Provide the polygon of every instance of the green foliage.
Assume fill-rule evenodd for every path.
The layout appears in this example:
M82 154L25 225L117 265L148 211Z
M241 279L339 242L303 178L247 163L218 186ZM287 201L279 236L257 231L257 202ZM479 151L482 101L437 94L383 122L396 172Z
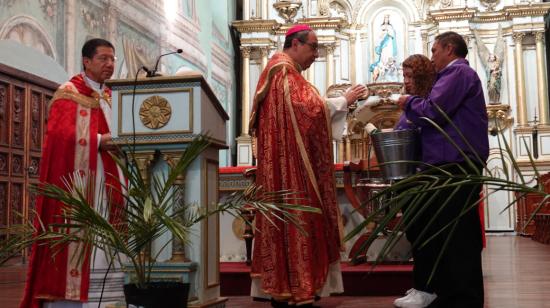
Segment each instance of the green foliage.
M121 183L125 205L116 219L108 218L112 206L105 202L94 205L90 198L95 190L95 178L93 174L84 175L76 172L64 179L64 188L46 183L34 187L35 191L44 196L60 201L63 205L60 223L51 224L29 240L19 242L19 247L33 241L45 241L58 252L69 242L77 242L84 247L95 247L103 250L110 261L131 263L136 274L136 282L141 288L150 281L151 272L160 254L172 241L177 240L187 244L192 226L213 215L219 213L228 213L234 216L240 216L242 207L251 208L270 219L278 219L301 227L293 211L304 211L320 213L319 209L300 205L298 194L290 191L264 192L261 187L251 186L243 192L232 194L209 211L206 205L184 205L182 187L176 182L184 175L191 164L209 145L207 137L199 136L190 143L177 162L165 176L156 176L146 181L135 165L115 158L128 183ZM152 243L168 232L173 235L172 239L162 244L162 248L156 254L152 254ZM75 255L70 257L82 262L90 249L78 249ZM18 246L16 238L7 244ZM96 200L105 200L101 194Z
M376 222L376 227L351 260L357 262L366 253L366 249L377 239L379 234L384 233L388 235L385 243L373 265L375 266L384 259L405 233L429 209L434 209L433 202L441 202L441 193L447 194L443 202L435 213L430 213L431 219L422 229L417 241L411 243L413 247L421 248L443 232L448 232L444 243L432 272L431 279L461 217L480 203L496 193L503 191L514 193L514 199L505 207L504 212L516 203L519 199L527 194L532 194L541 196L543 200L527 221L531 221L550 197L549 193L545 192L542 183L538 183L532 186L526 181L519 164L514 157L512 150L501 129L497 125L499 150L498 154L503 167L503 174L499 175L488 169L485 161L477 157L473 159L467 156L440 126L429 119L423 118L436 128L452 144L459 150L470 170L477 170L476 165L483 166L483 172L475 172L469 171L457 164L450 164L443 166L433 166L421 162L399 161L389 163L414 163L421 166L423 170L408 177L373 195L370 199L365 201L363 206L370 203L382 205L368 215L364 221L346 235L345 240L349 240L362 233L369 223ZM459 214L449 223L433 234L428 234L436 219L454 196L461 188L478 186L483 185L487 193L482 198L472 197L470 203L464 205ZM460 137L472 153L476 153L471 145L443 111L439 109L446 119L447 123L459 133ZM537 179L541 176L532 157L528 152L530 165ZM389 225L399 212L403 212L401 219L394 227ZM458 168L462 171L454 175L445 170L450 167ZM506 161L511 161L511 171ZM523 139L526 150L528 148Z

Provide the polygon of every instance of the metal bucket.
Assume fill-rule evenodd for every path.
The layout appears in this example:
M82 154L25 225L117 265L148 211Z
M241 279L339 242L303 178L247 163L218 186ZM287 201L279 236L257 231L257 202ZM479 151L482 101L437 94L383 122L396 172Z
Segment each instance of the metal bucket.
M420 161L420 142L417 130L398 130L396 131L375 133L371 135L376 156L379 164L386 164L380 166L383 177L387 180L397 180L402 179L414 174L416 170L417 164L404 162L398 163L392 163L398 161Z

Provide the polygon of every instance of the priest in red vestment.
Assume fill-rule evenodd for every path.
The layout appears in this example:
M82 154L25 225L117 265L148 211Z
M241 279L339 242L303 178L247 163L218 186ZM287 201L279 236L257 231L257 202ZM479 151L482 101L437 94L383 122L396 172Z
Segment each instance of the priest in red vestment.
M300 232L297 227L274 218L268 219L261 215L257 215L251 274L253 279L251 294L255 297L271 297L273 306L282 307L289 305L312 305L316 296L323 296L343 291L340 264L341 230L339 226L339 209L337 204L332 148L332 130L341 137L344 127L348 104L353 102L366 91L364 86L353 86L344 96L326 101L310 83L300 74L311 65L318 56L318 41L315 33L307 25L296 25L288 30L283 51L273 55L260 77L254 99L250 125L251 132L257 139L257 163L256 184L261 185L268 191L289 190L301 192L306 199L297 202L322 209L322 214L295 212L307 234Z
M110 90L103 85L104 81L112 76L114 69L114 46L104 39L91 39L82 47L82 59L84 72L74 77L58 89L50 103L46 134L40 167L40 181L64 187L63 178L77 171L96 176L96 182L105 184L96 186L95 199L99 195L97 189L103 189L103 196L110 200L94 200L94 205L104 201L111 202L111 222L118 216L114 211L122 205L120 174L116 164L109 153L109 147L106 142L111 139L110 130ZM32 248L24 297L20 307L25 308L52 307L82 307L82 303L88 301L90 281L90 264L92 261L89 253L82 264L72 257L76 249L84 249L76 243L70 243L54 256L51 254L54 250L47 245L35 243ZM52 199L39 197L36 208L37 214L45 225L55 222L61 222L62 203Z

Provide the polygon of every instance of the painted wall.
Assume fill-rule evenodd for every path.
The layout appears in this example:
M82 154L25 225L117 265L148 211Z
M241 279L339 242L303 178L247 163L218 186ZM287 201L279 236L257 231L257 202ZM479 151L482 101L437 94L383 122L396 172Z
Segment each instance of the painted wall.
M132 64L146 65L151 69L158 55L181 48L182 54L163 57L160 63L160 71L169 75L181 70L196 70L203 74L231 118L235 115L234 53L228 25L235 19L236 10L234 1L199 0L135 0L131 1L113 0L1 0L0 5L0 40L12 40L41 52L50 57L71 76L79 72L81 67L80 48L88 38L97 37L108 39L115 45L117 60L114 78L125 78L133 75L137 69ZM220 155L220 165L231 165L230 151L223 151ZM232 145L234 138L234 133L228 130L228 142ZM136 55L144 61L131 61L130 55ZM10 66L10 62L5 64L0 56L0 63Z

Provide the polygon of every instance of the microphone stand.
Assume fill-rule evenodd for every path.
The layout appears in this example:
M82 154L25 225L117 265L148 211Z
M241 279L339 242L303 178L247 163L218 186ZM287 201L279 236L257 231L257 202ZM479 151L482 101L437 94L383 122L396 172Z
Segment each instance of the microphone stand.
M159 64L161 58L167 55L175 54L178 53L178 54L183 52L183 50L182 49L178 49L175 51L171 52L164 54L163 54L158 57L153 70L149 70L145 67L143 67L147 74L146 77L154 77L159 76L161 75L157 73L158 64Z

